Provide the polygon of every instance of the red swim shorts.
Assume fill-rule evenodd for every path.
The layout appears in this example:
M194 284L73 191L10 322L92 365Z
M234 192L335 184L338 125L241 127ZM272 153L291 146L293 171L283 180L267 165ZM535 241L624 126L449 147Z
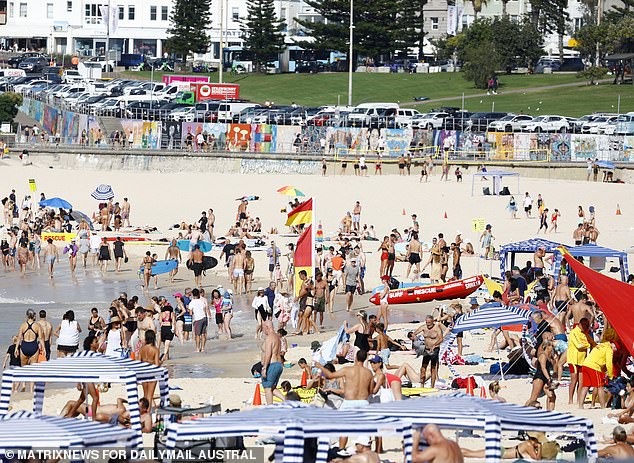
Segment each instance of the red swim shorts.
M606 377L604 373L590 368L586 366L582 366L583 382L583 387L602 387L605 385L605 381Z

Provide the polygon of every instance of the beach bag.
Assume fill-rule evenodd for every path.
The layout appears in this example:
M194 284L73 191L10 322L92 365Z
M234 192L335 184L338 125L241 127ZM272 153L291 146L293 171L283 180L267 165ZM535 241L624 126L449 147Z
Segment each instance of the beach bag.
M388 387L381 387L379 390L379 395L380 403L385 403L394 402L395 398L392 389Z
M398 289L400 285L400 283L396 278L392 277L390 277L390 279L388 282L388 286L391 290Z
M38 355L37 363L39 363L46 362L47 360L45 351L44 351L41 349L40 348Z

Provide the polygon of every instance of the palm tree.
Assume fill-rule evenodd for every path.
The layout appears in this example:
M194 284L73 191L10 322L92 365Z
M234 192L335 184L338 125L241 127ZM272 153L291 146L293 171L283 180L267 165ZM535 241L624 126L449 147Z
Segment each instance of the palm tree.
M472 4L474 12L474 20L477 20L478 15L482 10L483 6L486 6L487 2L487 0L470 0Z

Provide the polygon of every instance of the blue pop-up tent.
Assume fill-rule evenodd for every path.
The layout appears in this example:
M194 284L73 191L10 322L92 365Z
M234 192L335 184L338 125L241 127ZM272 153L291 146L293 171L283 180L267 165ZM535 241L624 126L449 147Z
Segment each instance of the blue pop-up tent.
M515 263L516 254L521 253L533 253L538 249L543 247L547 253L555 252L562 244L539 238L534 238L524 241L511 243L504 245L500 248L500 268L502 279L504 276L505 272L513 267Z
M619 263L621 277L621 281L625 282L629 273L627 254L626 252L616 250L592 244L583 245L567 248L566 249L569 254L575 257L588 257L592 259L593 257L612 258L618 259ZM558 281L559 273L563 256L559 250L555 250L554 257L554 266L553 268L555 281Z

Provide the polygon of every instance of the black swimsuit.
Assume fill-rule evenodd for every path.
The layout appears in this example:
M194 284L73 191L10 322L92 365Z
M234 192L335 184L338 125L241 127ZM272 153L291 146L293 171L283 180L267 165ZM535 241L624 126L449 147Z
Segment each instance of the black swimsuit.
M368 338L369 338L369 334L368 333L364 333L356 332L355 335L355 339L354 346L367 353L370 349Z
M32 329L33 323L29 324L27 321L28 326L23 335L27 332L26 331L30 330L36 335L35 340L31 341L24 341L23 339L20 345L20 349L25 357L31 357L38 353L39 348L38 337L37 333Z

